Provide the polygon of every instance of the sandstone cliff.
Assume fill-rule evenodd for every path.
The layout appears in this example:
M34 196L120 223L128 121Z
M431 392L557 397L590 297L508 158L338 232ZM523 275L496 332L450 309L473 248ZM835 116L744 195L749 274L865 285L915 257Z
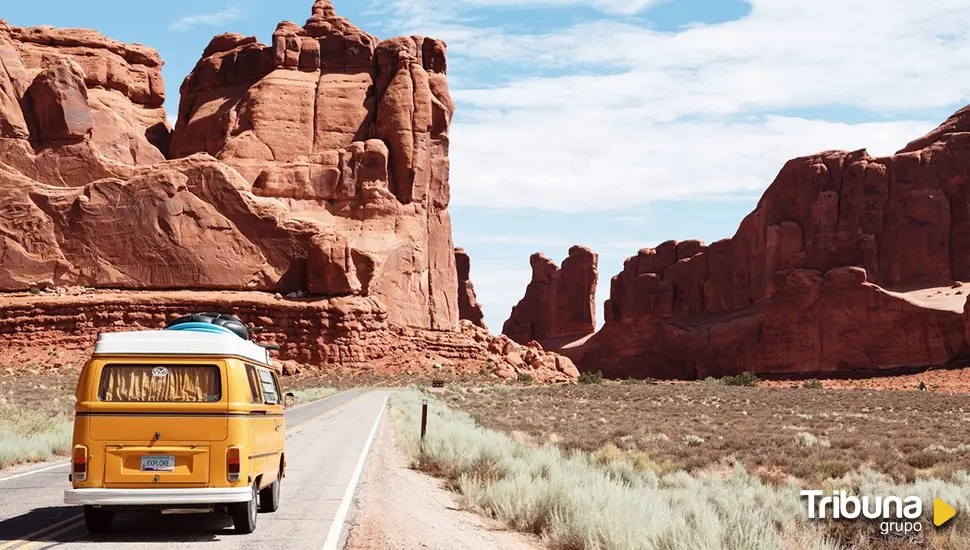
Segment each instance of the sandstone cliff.
M503 334L520 343L565 337L590 335L595 331L595 290L598 278L598 256L586 247L574 246L560 268L554 261L539 253L533 255L530 259L533 275L524 297L513 309L510 317L503 326Z
M949 302L931 299L954 281L970 280L970 136L970 111L963 109L935 131L891 157L875 158L863 151L831 151L789 161L765 193L756 210L743 221L734 237L705 246L699 242L668 242L627 259L623 272L612 278L610 298L605 305L606 326L588 342L581 367L615 376L664 376L689 378L740 372L773 373L867 372L944 364L959 359L969 351L961 316L964 298L955 294Z
M317 0L306 24L280 23L269 46L239 34L216 35L182 85L177 128L167 126L159 55L145 46L118 43L90 30L14 27L0 21L0 358L0 367L25 368L12 352L53 347L82 357L100 332L162 328L167 318L194 311L225 311L266 329L261 339L282 346L277 356L294 370L356 368L396 374L455 375L485 374L503 380L526 374L542 382L564 382L579 376L572 362L551 352L522 347L459 318L459 301L482 323L466 263L458 266L451 236L448 137L454 107L448 91L444 42L417 36L378 40L337 15L328 0ZM39 352L36 368L63 364Z
M315 295L378 297L393 324L454 331L458 325L458 286L449 215L448 131L454 108L448 92L444 43L433 39L406 36L381 42L336 15L329 1L318 0L306 25L280 24L269 47L241 35L216 36L183 84L178 123L171 137L162 108L164 98L158 54L146 47L116 43L92 31L0 26L0 192L0 291L24 290L33 285L71 285L140 290L180 288L310 292Z

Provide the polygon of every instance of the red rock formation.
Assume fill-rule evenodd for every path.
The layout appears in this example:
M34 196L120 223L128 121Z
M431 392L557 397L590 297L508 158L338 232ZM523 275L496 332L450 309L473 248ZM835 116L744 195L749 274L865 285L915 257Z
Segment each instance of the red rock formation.
M463 320L468 320L475 326L487 329L484 320L484 315L482 310L482 306L478 303L473 283L470 278L470 258L463 248L455 248L455 255L459 292L458 297L459 317Z
M49 118L68 115L68 120L61 120L62 132L84 134L90 131L92 148L107 159L127 164L150 164L164 160L162 153L167 147L169 129L164 109L165 92L161 72L162 63L155 50L136 44L125 44L106 38L95 31L46 27L20 28L0 23L0 117L14 123L0 123L0 137L23 139L33 138L34 144L79 137L74 135L47 134ZM31 135L26 130L32 118L39 134ZM15 128L4 129L9 124ZM26 112L18 109L21 104Z
M389 322L386 308L377 299L357 297L321 299L278 299L267 293L219 291L117 292L79 289L83 292L46 292L39 296L28 294L0 294L0 372L19 373L27 369L56 369L66 366L81 366L100 332L161 329L171 319L197 311L223 311L239 316L244 322L265 328L258 336L259 342L280 344L281 349L273 354L288 375L304 370L366 369L373 373L434 377L485 375L497 380L512 380L526 373L541 383L569 382L579 375L571 360L550 352L523 348L503 336L493 336L485 329L463 320L459 331L449 332L394 326Z
M551 338L588 335L595 331L595 291L598 275L598 256L586 247L573 246L561 268L541 253L534 254L530 259L533 275L524 297L513 309L510 317L503 326L503 333L518 343L525 344L534 340L540 341Z
M614 376L665 376L689 378L747 371L759 373L807 373L869 371L941 364L969 351L960 316L963 304L928 304L920 293L904 294L889 291L942 286L970 278L970 134L961 131L969 125L970 111L964 109L935 131L890 158L873 158L864 151L844 152L831 151L790 161L765 193L756 210L742 222L735 237L711 244L667 242L627 260L623 272L613 278L604 329L589 341L580 367Z
M571 363L551 353L531 353L502 345L499 352L489 350L494 336L458 322L458 273L451 236L448 131L454 107L448 94L444 43L413 36L381 42L336 15L329 1L319 0L305 26L281 23L270 46L232 32L215 37L183 85L177 129L172 135L166 121L160 59L152 49L112 41L93 31L11 27L0 21L0 358L52 344L80 355L101 331L159 328L168 316L203 310L225 310L268 328L263 338L280 344L284 370L291 373L303 368L374 367L388 373L476 374L528 373L543 381L567 381L578 375ZM25 289L79 285L99 289L82 295L34 296Z
M146 47L117 43L91 31L0 27L0 133L0 181L0 291L24 290L33 284L81 285L125 289L242 289L289 292L301 290L324 296L359 296L380 298L394 324L455 331L458 325L458 287L449 213L448 131L454 108L448 92L444 44L431 38L407 37L380 42L336 15L329 1L318 0L306 25L280 24L269 47L235 33L216 36L183 84L178 123L169 143L158 54Z

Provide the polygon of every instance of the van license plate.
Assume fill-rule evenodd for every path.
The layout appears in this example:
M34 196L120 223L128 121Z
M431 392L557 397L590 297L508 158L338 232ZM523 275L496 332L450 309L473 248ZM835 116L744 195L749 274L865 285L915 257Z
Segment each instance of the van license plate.
M175 463L174 456L142 456L141 461L141 470L144 472L172 472L175 468Z

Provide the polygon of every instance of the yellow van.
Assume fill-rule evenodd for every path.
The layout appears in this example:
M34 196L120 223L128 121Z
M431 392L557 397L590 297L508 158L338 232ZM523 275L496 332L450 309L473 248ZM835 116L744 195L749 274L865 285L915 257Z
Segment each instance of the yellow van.
M65 504L83 506L86 525L90 533L108 532L117 511L147 510L188 512L221 511L231 515L236 532L250 534L256 527L257 512L275 512L280 504L280 483L286 468L284 405L279 379L271 364L268 349L222 327L189 322L165 330L106 334L99 335L93 355L82 371L77 385L71 480L73 488L65 491Z

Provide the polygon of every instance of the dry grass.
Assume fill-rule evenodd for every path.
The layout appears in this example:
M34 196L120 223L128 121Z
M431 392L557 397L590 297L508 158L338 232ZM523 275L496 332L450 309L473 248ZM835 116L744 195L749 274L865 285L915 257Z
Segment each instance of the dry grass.
M826 489L842 488L856 494L920 496L927 503L937 496L962 509L970 509L970 474L955 472L951 483L927 478L911 484L895 484L887 476L864 469L816 486L766 483L741 467L723 471L659 473L657 464L645 453L607 444L590 453L553 444L536 445L524 431L502 432L480 427L470 416L452 410L431 398L428 439L422 444L418 439L420 399L429 395L408 390L392 397L392 414L404 449L419 469L444 478L448 486L459 493L462 506L497 519L510 528L540 535L551 548L566 550L811 549L836 548L860 550L919 548L966 550L970 539L970 524L959 523L939 532L928 524L932 506L924 506L923 535L912 539L879 534L877 522L859 521L814 522L807 519L803 501L797 494L801 487ZM490 392L516 407L523 401L522 392ZM683 438L693 442L704 438L696 436ZM818 448L817 440L808 446Z
M0 376L0 469L23 463L53 460L56 456L69 456L72 440L74 395L77 373L77 369L68 369L55 375L31 376Z
M413 385L430 387L434 378L421 376L411 376L404 374L386 374L369 371L365 369L345 372L334 371L323 373L311 373L281 378L284 388L332 387L340 390L362 388L403 388ZM483 375L460 376L442 375L440 379L446 380L448 384L463 387L477 387L496 382L494 378ZM516 385L523 386L530 385L523 382Z
M311 387L307 388L301 389L284 390L284 392L291 391L294 395L295 404L302 404L311 402L326 398L337 393L339 390L329 387Z
M865 467L903 483L927 476L948 480L955 470L970 468L970 449L958 445L970 441L970 402L966 395L918 392L843 391L736 387L697 383L686 385L647 385L617 384L523 389L481 390L459 389L442 395L447 404L469 413L486 428L526 434L534 443L556 442L563 448L595 452L609 445L628 453L646 453L658 471L729 469L739 464L768 482L781 483L792 477L814 484Z

